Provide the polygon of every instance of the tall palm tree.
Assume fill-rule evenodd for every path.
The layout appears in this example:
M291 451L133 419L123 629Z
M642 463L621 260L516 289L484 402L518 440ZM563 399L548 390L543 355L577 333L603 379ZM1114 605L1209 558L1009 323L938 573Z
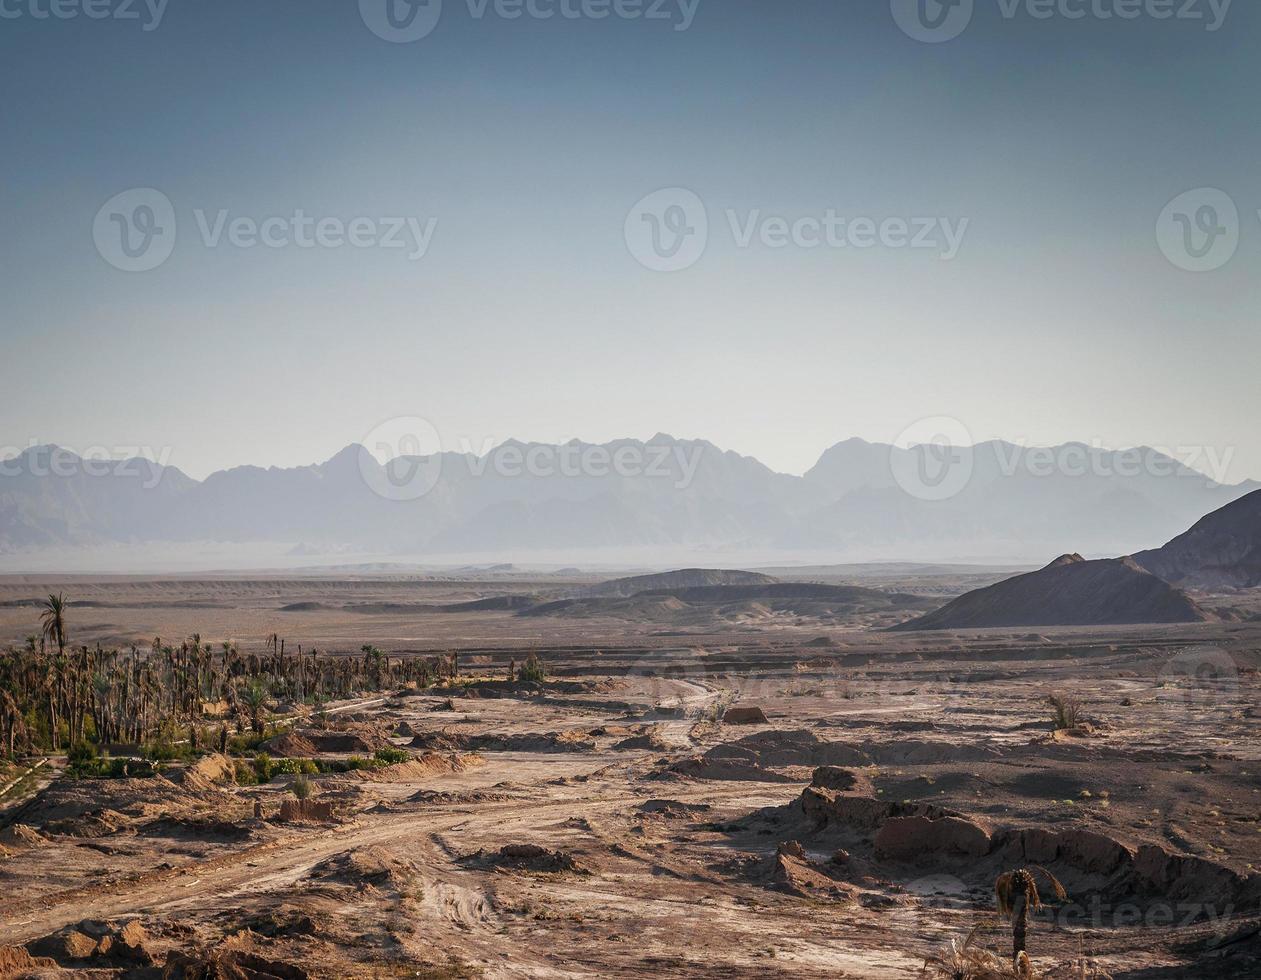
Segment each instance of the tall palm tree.
M64 654L65 642L65 612L67 604L63 594L49 594L42 604L42 612L40 617L42 629L42 638L46 640L52 639L57 645L59 654Z

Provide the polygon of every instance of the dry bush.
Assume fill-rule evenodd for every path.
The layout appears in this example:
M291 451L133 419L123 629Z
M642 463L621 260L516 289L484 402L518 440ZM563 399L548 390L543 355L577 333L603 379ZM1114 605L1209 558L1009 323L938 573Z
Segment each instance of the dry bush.
M1084 720L1084 712L1081 702L1070 696L1052 692L1048 697L1048 701L1054 712L1054 723L1057 730L1065 731L1075 729L1081 726Z
M951 940L939 952L928 957L920 976L934 980L1113 980L1110 974L1106 973L1093 961L1084 956L1044 971L1037 970L1026 955L1017 966L981 946L977 940L982 926L976 926L961 943L957 938Z

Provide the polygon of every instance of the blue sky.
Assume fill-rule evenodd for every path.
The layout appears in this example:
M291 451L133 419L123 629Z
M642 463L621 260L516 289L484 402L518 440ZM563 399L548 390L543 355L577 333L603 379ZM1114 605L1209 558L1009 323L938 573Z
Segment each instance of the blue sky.
M467 0L446 0L436 30L411 44L377 38L350 0L170 0L154 30L142 1L139 20L37 17L48 0L0 1L0 215L0 324L6 352L1 443L170 447L172 462L195 475L239 463L294 465L324 459L394 415L430 418L448 444L672 434L706 438L794 473L808 468L827 445L852 435L889 442L923 416L953 416L978 440L1227 447L1235 452L1234 478L1261 477L1258 299L1261 262L1261 137L1255 116L1261 9L1237 1L1214 32L1202 21L1005 16L999 0L978 0L969 28L949 43L923 44L898 29L887 0L700 0L687 31L673 2L671 20L474 15ZM849 218L966 221L966 232L952 260L931 249L738 246L732 222L819 219L830 210ZM403 249L207 245L196 212L256 223L300 211L316 219L433 222L428 251L415 261ZM1224 190L1239 208L1238 252L1220 268L1196 274L1172 264L1157 245L1156 222L1172 198L1200 186ZM709 243L694 266L662 274L637 262L623 233L629 211L651 191L679 187L695 193L709 215ZM133 188L157 188L171 201L179 230L171 257L147 272L120 272L97 251L92 222L108 199Z

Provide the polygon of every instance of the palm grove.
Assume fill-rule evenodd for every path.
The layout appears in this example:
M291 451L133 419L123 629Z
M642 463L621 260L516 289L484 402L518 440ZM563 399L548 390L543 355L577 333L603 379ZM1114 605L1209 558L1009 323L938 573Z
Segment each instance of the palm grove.
M457 675L456 657L391 657L372 646L363 646L360 656L324 655L315 650L287 652L284 640L273 633L263 653L241 653L233 643L205 644L197 633L175 646L156 637L148 648L107 649L69 643L66 598L56 593L40 601L40 634L27 637L25 646L0 652L0 754L8 757L92 746L197 744L209 716L231 719L240 732L248 725L259 735L264 733L266 705L272 700L312 704L352 697L361 692L424 686Z

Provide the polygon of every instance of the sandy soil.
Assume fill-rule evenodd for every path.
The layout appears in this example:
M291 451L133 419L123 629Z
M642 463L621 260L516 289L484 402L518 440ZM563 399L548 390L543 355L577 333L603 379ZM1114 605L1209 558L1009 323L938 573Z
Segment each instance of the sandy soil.
M160 778L84 783L61 779L16 803L0 821L0 945L28 943L49 977L92 967L94 976L158 976L185 957L221 960L223 976L740 977L744 976L915 978L928 954L978 925L982 943L1003 952L1011 941L991 902L997 873L1036 862L1064 881L1070 902L1052 904L1032 924L1030 948L1043 969L1086 957L1117 978L1261 976L1261 745L1258 741L1261 632L1255 624L1088 631L908 636L836 628L680 637L623 633L605 623L598 637L569 635L571 624L535 623L544 635L519 644L494 613L478 623L446 625L441 646L465 629L482 635L460 659L468 681L458 688L345 703L328 725L391 740L419 760L375 773L318 776L312 803L332 805L295 822L279 820L289 777L258 787L236 787L214 760ZM200 609L126 607L77 611L116 619L119 630L163 629L178 636L194 618L204 637L217 636ZM224 600L223 622L258 622L292 636L269 610L302 591L278 588L250 608L237 593ZM505 663L537 643L552 679L539 690L502 682ZM404 631L408 617L328 616L358 644ZM1088 724L1073 734L1054 733L1045 695L1053 690L1078 698ZM63 930L114 936L112 950L75 960ZM765 725L722 724L730 706L760 706ZM135 949L116 936L133 919L144 932ZM307 635L323 649L339 646L316 621ZM3 609L8 630L31 610Z

